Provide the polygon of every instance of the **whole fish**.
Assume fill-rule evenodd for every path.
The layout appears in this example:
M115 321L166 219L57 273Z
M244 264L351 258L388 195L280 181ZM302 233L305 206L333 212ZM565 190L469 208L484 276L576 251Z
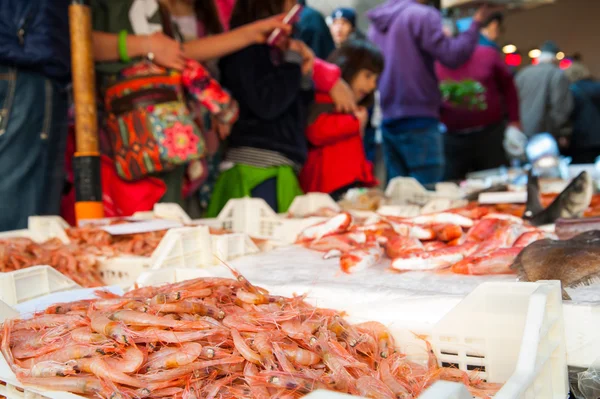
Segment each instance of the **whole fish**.
M521 281L534 282L542 280L561 280L563 287L575 287L588 285L600 281L600 231L596 230L579 235L570 240L560 241L546 239L535 242L524 249L519 255L511 267L511 269L517 272ZM568 295L563 288L563 299L570 299Z
M528 195L526 208L523 218L529 221L531 225L538 226L552 224L557 220L563 218L580 218L591 203L593 194L593 184L590 175L584 171L571 182L545 210L541 204L539 184L538 178L530 171L527 187Z

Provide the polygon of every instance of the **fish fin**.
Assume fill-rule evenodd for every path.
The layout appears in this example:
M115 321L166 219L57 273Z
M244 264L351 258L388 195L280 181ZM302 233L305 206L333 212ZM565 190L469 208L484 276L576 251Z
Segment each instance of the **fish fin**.
M600 284L600 273L599 273L592 275L572 283L567 287L571 288L579 288L588 286L593 285Z
M523 215L523 219L530 219L544 210L540 200L540 193L539 180L538 176L534 176L533 170L530 170L528 175L527 190L527 198L526 209Z
M592 200L593 188L590 176L584 171L569 183L569 184L546 209L536 214L529 215L527 209L524 218L528 219L532 225L536 226L553 223L563 216L565 209L571 217L579 217L583 216L584 211L588 208ZM585 198L581 201L573 201L574 197L582 195L582 191ZM576 209L572 209L574 205Z

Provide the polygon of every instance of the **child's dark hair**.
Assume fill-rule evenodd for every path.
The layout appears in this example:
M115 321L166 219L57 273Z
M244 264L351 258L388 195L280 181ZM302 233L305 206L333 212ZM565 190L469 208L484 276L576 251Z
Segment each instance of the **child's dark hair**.
M372 43L366 40L360 40L355 39L347 41L339 48L332 53L328 59L328 61L340 67L342 73L342 77L349 85L355 77L362 69L366 69L378 75L382 74L384 67L384 58L382 52ZM374 93L372 93L363 100L360 105L367 107L373 106L374 100Z
M224 31L214 0L195 0L194 7L197 19L202 22L205 27L207 33L213 35L221 33Z
M237 0L232 13L230 24L232 29L266 18L280 14L284 11L285 0Z

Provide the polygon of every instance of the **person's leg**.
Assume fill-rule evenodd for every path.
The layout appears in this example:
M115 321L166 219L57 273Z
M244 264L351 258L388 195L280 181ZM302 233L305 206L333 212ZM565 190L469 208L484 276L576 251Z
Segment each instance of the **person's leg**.
M65 185L66 172L65 167L65 157L68 129L68 97L65 89L59 85L47 79L45 85L45 94L46 110L44 130L41 134L46 133L48 143L46 152L47 162L46 176L44 180L45 187L44 192L46 193L40 205L40 214L45 215L56 215L60 214L60 208L61 200Z
M439 126L437 124L427 128L413 130L404 134L402 143L400 150L409 170L409 175L415 178L423 185L440 182L444 174L444 166L445 162L443 141Z
M20 72L14 68L0 66L0 231L26 228L28 216L39 214L42 210L40 205L46 198L44 181L47 176L49 138L44 127L47 123L45 116L46 110L46 80L40 75Z
M473 163L474 154L473 153L472 138L468 135L461 135L449 132L449 133L443 135L445 162L445 168L444 181L455 181L464 179L467 173L469 173Z
M270 178L259 184L252 189L251 194L253 198L261 198L276 212L278 212L277 185L277 178Z
M382 128L382 137L383 141L382 146L387 176L387 182L396 177L408 176L408 171L404 162L402 153L398 149L403 139L404 132L398 130L389 125L384 125Z
M506 127L507 126L503 123L502 123L486 127L482 132L477 133L475 153L477 158L474 166L476 171L492 169L498 168L502 166L508 166L509 162L503 144Z

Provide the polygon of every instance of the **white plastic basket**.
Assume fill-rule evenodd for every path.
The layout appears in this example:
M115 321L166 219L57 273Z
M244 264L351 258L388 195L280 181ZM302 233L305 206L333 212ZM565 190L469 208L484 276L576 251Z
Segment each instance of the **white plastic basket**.
M30 239L37 242L47 241L54 238L59 238L63 243L68 243L69 239L65 230L70 226L63 218L56 216L30 216L28 219L28 229L11 231L0 233L0 239L7 238L21 237Z
M416 179L408 177L398 177L391 180L388 185L385 192L391 203L395 205L406 205L404 204L424 206L430 201L437 198L454 199L461 199L462 195L458 186L452 183L441 183L436 186L436 191L427 191Z
M0 300L9 305L13 306L23 302L57 292L68 291L80 288L80 286L66 276L49 266L37 266L6 273L0 273Z
M288 211L288 214L296 218L302 218L308 215L313 214L319 210L324 208L328 208L337 211L341 210L340 206L334 201L332 197L324 193L308 193L308 194L296 197L292 203Z
M556 282L534 283L484 283L456 306L432 328L429 339L439 360L445 365L454 365L463 370L481 369L480 376L491 382L505 383L495 399L528 399L532 398L549 399L565 399L568 393L564 327L560 284ZM204 277L212 273L208 270L186 270L168 269L146 274L145 283L156 285L175 282L191 278ZM35 398L36 391L29 388L23 391L17 389L20 385L2 358L0 362L0 380L5 382L5 386L0 385L0 394L12 399ZM411 357L410 348L423 343L404 329L395 328L392 322L390 329L395 336L398 345ZM447 389L432 387L434 396L428 392L422 398L461 399L459 388ZM44 397L56 399L76 398L77 396L45 391ZM317 398L330 399L345 397L326 392L312 394ZM348 309L351 321L361 321L352 319L352 311ZM0 304L0 312L7 307ZM376 313L369 318L378 319Z

